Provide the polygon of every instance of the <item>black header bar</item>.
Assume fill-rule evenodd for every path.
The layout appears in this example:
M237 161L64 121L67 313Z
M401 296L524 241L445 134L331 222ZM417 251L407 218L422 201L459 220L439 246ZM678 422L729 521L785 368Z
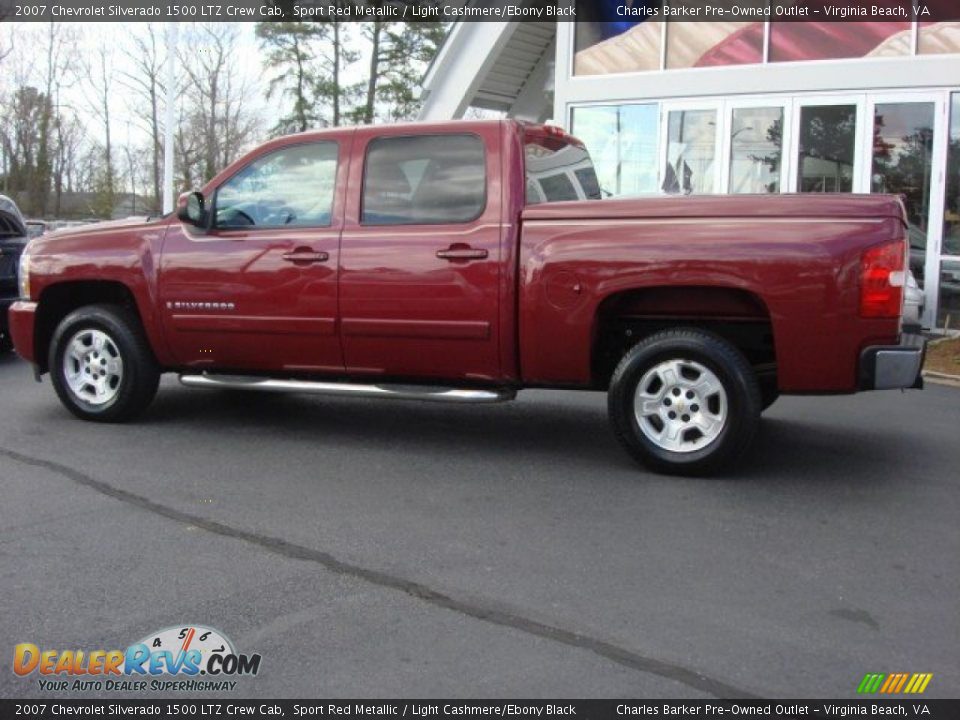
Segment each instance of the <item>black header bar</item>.
M564 717L585 720L636 720L640 718L695 718L708 720L730 718L796 719L801 718L899 718L907 720L956 720L960 715L960 700L926 700L922 697L887 699L878 697L872 699L838 700L454 700L445 699L403 700L251 700L206 697L132 700L80 700L58 699L30 700L0 700L0 718L100 717L221 718L293 718L355 720L477 720L492 718L511 720L559 720Z
M358 22L376 20L405 22L428 21L549 21L576 22L578 8L589 2L591 20L603 22L640 22L647 20L698 22L736 21L809 22L839 22L860 21L883 22L940 22L960 19L960 2L955 0L755 0L578 0L444 0L0 0L0 19L7 21L40 22L61 21L127 22L251 22L300 20Z

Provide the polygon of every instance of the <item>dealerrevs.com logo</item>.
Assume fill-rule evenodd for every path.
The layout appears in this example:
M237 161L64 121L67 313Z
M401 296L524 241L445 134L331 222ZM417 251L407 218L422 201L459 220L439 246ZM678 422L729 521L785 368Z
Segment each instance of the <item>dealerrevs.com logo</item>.
M159 691L231 691L237 686L237 677L257 675L261 664L261 655L238 653L230 640L218 630L198 625L184 625L165 629L151 634L122 650L70 650L46 649L32 643L20 643L15 646L13 668L15 674L22 677L36 676L40 691L114 691L118 692Z

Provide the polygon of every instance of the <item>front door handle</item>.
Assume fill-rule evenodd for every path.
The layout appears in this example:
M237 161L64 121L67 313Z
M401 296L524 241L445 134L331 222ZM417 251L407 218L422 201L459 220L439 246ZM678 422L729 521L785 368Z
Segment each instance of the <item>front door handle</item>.
M296 264L308 264L327 261L330 255L326 252L316 252L308 248L298 248L291 252L284 253L281 258L285 261L292 262Z
M488 251L485 249L475 249L465 244L456 243L447 248L436 252L436 257L440 259L444 259L453 261L477 259L483 259L488 257Z

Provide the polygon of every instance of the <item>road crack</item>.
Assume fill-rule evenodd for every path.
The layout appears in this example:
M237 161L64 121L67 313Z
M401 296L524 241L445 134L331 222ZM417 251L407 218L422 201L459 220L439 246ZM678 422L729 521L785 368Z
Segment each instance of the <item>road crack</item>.
M757 699L756 695L717 679L680 665L645 656L606 641L482 604L468 599L456 598L425 585L399 576L345 562L328 553L281 539L244 530L164 505L146 497L112 485L57 462L34 457L0 447L0 456L31 467L47 470L106 496L184 525L194 526L220 536L245 542L286 558L318 564L328 571L401 592L431 605L488 623L515 630L582 650L586 650L624 667L680 683L698 691L720 698Z

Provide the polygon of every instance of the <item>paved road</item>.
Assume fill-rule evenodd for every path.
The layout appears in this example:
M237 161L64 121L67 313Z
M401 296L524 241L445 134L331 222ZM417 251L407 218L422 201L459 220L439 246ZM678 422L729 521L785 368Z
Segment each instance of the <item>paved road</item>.
M846 398L784 398L768 413L752 462L730 478L690 480L655 476L637 469L611 438L600 394L529 392L514 404L479 408L185 390L169 379L148 416L139 424L117 427L80 423L61 409L48 382L34 384L27 366L9 357L0 361L0 656L0 697L40 695L35 678L19 679L9 670L14 642L32 642L48 648L122 649L155 629L202 622L226 632L241 651L261 653L264 667L237 690L239 696L432 696L705 697L709 696L850 697L865 672L934 672L928 697L960 695L960 389L932 386L922 393L876 393Z

